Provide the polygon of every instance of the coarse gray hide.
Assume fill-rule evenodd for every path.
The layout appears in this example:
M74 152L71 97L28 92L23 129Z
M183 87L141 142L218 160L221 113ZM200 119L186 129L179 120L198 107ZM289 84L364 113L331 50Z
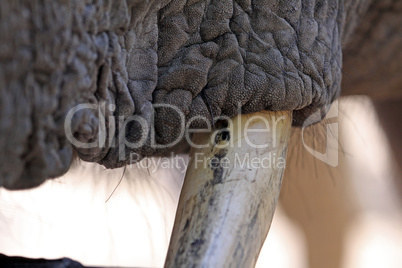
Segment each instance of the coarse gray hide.
M68 170L75 150L81 159L99 163L109 168L119 167L162 152L175 150L169 145L180 140L183 126L189 122L191 128L204 128L215 118L265 110L293 110L294 126L310 123L312 115L324 116L329 104L340 94L342 58L342 48L372 1L354 0L235 0L151 0L147 1L133 0L63 0L51 1L39 0L25 1L0 1L0 177L0 185L10 189L19 189L37 186L47 179L59 176ZM387 5L401 9L397 1L381 1ZM72 136L77 142L70 143ZM142 146L131 146L139 142Z

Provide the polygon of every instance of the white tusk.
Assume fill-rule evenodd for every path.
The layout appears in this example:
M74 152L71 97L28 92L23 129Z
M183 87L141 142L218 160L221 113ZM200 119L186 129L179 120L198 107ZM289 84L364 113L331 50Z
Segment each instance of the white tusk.
M227 129L221 129L213 133L196 133L193 138L193 142L198 145L209 144L206 148L197 149L193 147L190 154L191 158L182 190L168 252L165 267L254 267L271 223L280 191L291 127L291 112L262 112L254 114L240 115L223 123ZM260 144L262 148L255 147Z

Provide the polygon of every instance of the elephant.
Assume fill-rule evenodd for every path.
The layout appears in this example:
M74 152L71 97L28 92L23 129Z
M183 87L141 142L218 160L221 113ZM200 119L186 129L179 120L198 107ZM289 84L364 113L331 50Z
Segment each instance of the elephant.
M1 167L2 186L12 189L35 187L46 179L59 176L67 171L73 155L73 147L66 137L64 123L67 113L76 105L84 103L114 105L116 110L104 109L105 125L113 125L106 134L108 143L92 148L74 148L81 159L99 163L109 168L118 167L128 163L128 152L136 152L140 158L154 155L161 150L150 147L150 128L142 130L136 121L129 122L120 132L117 117L127 118L134 115L153 127L157 144L168 144L176 137L181 121L174 112L161 108L152 116L152 104L170 104L178 108L187 120L200 115L211 120L213 116L225 115L230 117L238 113L238 103L243 114L263 110L293 110L294 125L301 125L308 116L330 103L340 94L341 78L341 48L350 38L359 20L370 5L370 1L330 1L306 2L296 1L228 2L215 2L209 5L204 1L193 2L177 1L100 1L95 3L79 1L37 2L15 1L1 4L2 20L2 48L1 81L2 163L13 163ZM83 109L76 113L70 129L79 142L88 143L97 139L99 116L93 109ZM134 142L143 136L147 139L142 147L124 150L126 155L119 155L119 149L125 141ZM116 140L122 130L126 136L124 141ZM399 4L391 2L390 7L398 9ZM194 128L204 123L194 121ZM382 3L377 9L386 9Z
M47 1L20 1L0 2L1 47L0 52L0 164L0 186L13 190L32 188L67 172L75 157L111 168L121 167L144 158L171 152L188 151L188 144L183 143L180 135L183 128L203 128L207 125L215 125L217 118L264 111L292 111L292 126L301 127L318 122L325 116L331 103L342 94L365 94L375 99L380 113L384 111L384 125L396 144L400 144L393 120L397 120L395 113L400 110L402 78L399 74L402 67L401 45L402 5L400 1L327 0L307 1L285 0L237 1L184 1L180 0L86 1L69 0ZM395 146L397 157L401 157L400 146Z

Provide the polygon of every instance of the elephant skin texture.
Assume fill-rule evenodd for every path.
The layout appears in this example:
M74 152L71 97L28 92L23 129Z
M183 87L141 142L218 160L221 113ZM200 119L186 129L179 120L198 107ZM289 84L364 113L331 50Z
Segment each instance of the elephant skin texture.
M355 0L312 1L288 0L231 1L227 0L195 1L172 0L126 1L99 0L95 1L62 0L54 1L15 1L0 1L0 149L0 185L9 189L23 189L37 186L49 178L60 176L68 170L75 150L84 161L98 162L108 168L115 168L173 149L170 145L179 140L184 127L205 128L220 116L232 117L239 113L249 113L265 110L293 110L294 126L300 126L316 122L324 116L331 102L340 95L342 58L342 47L351 39L360 19L369 8L371 1ZM401 8L399 1L386 1L390 7Z

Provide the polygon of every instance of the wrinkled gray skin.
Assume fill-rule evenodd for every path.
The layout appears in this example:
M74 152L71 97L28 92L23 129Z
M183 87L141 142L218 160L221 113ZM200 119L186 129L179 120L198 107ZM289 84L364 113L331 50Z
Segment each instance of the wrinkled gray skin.
M378 16L371 19L377 23L385 13L401 12L401 1L381 1L370 6L371 1L355 0L310 1L286 0L231 1L227 0L195 1L171 0L129 1L96 0L20 1L0 1L0 185L10 189L19 189L37 186L48 178L60 176L68 170L73 156L73 147L67 139L64 128L65 117L72 107L83 103L117 105L115 110L103 109L108 129L108 140L114 140L114 146L107 142L105 146L90 149L74 148L82 159L99 163L109 168L121 167L130 161L129 153L137 153L141 158L161 153L150 145L152 132L158 144L167 144L176 138L181 125L179 116L170 109L160 108L153 110L152 104L169 104L177 106L184 114L186 121L200 115L212 120L211 114L233 116L237 114L239 104L243 114L264 110L293 110L294 125L302 125L310 115L318 111L321 116L325 115L326 106L339 96L341 85L342 49L349 39L353 40L353 33L367 10L374 10ZM74 115L72 127L74 135L80 142L97 141L99 116L95 109L84 109ZM118 138L120 132L130 142L138 141L143 135L147 141L143 147L128 150L119 157L119 147L124 146ZM123 130L118 118L126 119L134 115L140 117L152 127L146 130L133 121ZM402 44L391 30L386 37L393 40L394 49ZM194 121L191 127L204 127L205 122ZM402 23L397 15L391 22L399 27ZM363 34L360 45L365 47Z

